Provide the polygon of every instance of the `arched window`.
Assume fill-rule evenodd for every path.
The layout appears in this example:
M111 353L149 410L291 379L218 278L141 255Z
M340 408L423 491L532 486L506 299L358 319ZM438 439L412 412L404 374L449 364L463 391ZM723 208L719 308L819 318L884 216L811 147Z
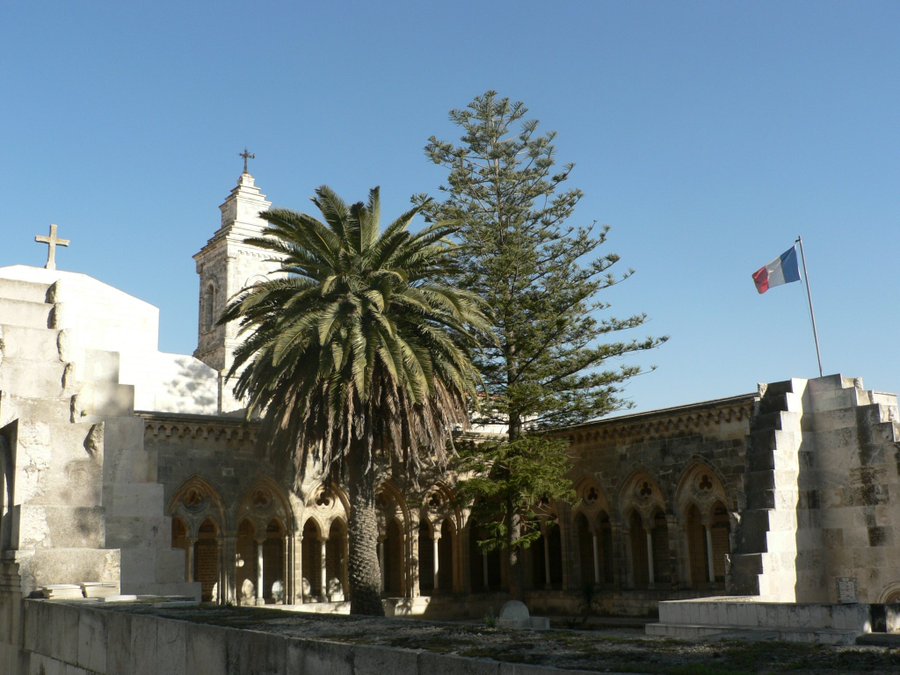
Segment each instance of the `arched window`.
M431 593L434 589L434 585L435 577L434 573L435 567L433 537L428 521L423 517L419 524L418 533L418 553L419 575L420 590L424 593Z
M202 321L203 331L208 332L213 328L215 321L216 289L214 283L209 283L204 290L202 306L201 308L203 319Z
M455 535L452 523L449 519L445 519L442 524L441 529L441 536L438 548L439 570L438 576L439 588L446 592L453 591L453 547Z
M326 553L326 568L329 597L333 594L332 585L335 579L340 582L340 591L346 596L349 591L345 550L347 546L347 528L342 519L335 519L330 527Z
M201 583L202 601L218 601L213 592L219 580L218 531L212 519L208 518L203 521L198 529L198 535L194 547L193 566L194 564L193 579Z
M314 519L310 518L305 522L302 532L302 568L303 572L305 601L315 598L324 599L324 581L322 577L322 550L320 530Z

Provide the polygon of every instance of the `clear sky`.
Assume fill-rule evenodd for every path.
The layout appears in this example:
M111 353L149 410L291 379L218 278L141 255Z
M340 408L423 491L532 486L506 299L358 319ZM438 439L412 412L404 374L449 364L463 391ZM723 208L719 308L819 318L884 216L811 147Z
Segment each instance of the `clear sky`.
M370 186L381 185L385 218L401 213L413 193L436 193L447 172L427 162L422 150L429 136L458 140L446 114L488 89L525 103L544 130L556 130L558 160L577 164L569 184L585 191L575 217L612 225L609 246L636 275L605 295L616 315L647 312L646 333L672 336L663 348L630 361L658 369L633 381L626 391L639 411L751 392L757 383L817 375L817 367L804 286L798 282L758 296L749 275L804 236L825 371L864 378L868 388L900 392L898 274L900 247L900 2L757 1L749 2L536 2L529 0L430 2L148 2L0 0L0 265L43 265L47 249L32 240L55 222L72 245L58 253L59 268L89 274L161 308L161 350L190 354L196 345L198 283L192 258L219 225L218 207L239 178L243 147L257 154L250 171L275 205L306 211L315 186L328 183L349 201L364 199Z

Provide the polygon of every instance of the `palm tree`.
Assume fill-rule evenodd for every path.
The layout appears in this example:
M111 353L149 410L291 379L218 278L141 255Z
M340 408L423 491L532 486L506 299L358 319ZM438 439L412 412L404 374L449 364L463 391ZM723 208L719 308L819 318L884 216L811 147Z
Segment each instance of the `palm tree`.
M455 228L437 222L414 234L407 229L420 207L408 211L381 232L379 188L371 189L368 202L349 206L324 185L312 200L324 217L324 223L309 215L276 208L260 214L269 223L261 237L246 241L273 252L281 263L280 272L248 288L228 305L221 322L238 320L247 338L237 350L229 376L237 375L235 394L248 402L248 415L262 414L264 432L275 448L292 453L300 480L311 463L322 473L347 477L350 506L348 531L351 614L383 614L375 503L377 466L399 461L414 475L426 460L443 462L452 428L465 424L478 377L468 354L474 343L473 333L488 330L478 296L445 283L454 271L455 247L446 240Z

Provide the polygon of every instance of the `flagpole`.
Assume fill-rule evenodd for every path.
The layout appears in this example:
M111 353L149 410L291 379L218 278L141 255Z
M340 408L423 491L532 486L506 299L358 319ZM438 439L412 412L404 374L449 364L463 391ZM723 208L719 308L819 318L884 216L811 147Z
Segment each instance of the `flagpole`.
M806 287L810 314L812 325L817 356L818 365L820 377L824 377L816 323L811 295L809 280L802 239L802 237L798 235L795 243L799 243Z

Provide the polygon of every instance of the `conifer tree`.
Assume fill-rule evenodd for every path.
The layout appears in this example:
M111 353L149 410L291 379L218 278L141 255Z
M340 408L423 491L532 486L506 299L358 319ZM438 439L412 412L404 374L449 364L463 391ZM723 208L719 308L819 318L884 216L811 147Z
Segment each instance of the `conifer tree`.
M615 276L610 269L619 261L618 255L601 251L609 229L570 223L583 192L564 187L575 165L555 165L554 133L538 134L538 121L526 120L527 107L489 91L475 98L465 109L451 110L450 119L464 131L459 146L431 137L425 153L435 163L449 170L443 201L426 203L424 195L417 198L431 219L456 221L463 246L461 286L478 293L487 301L494 318L493 341L484 341L476 359L484 381L482 421L506 426L508 447L486 444L481 449L492 466L514 467L509 453L524 453L540 464L541 453L560 452L559 446L526 441L542 431L591 420L630 405L621 396L621 385L641 371L637 366L608 363L630 353L655 348L666 338L620 339L617 334L641 327L647 319L643 313L619 319L608 314L609 305L597 296L604 290L631 276L632 270ZM518 547L529 544L528 525L534 513L512 494L523 478L495 468L491 473L492 482L507 481L510 486L502 500L490 499L502 512L495 533L506 538L509 559L511 592L518 594ZM555 463L559 480L565 482L565 464Z

